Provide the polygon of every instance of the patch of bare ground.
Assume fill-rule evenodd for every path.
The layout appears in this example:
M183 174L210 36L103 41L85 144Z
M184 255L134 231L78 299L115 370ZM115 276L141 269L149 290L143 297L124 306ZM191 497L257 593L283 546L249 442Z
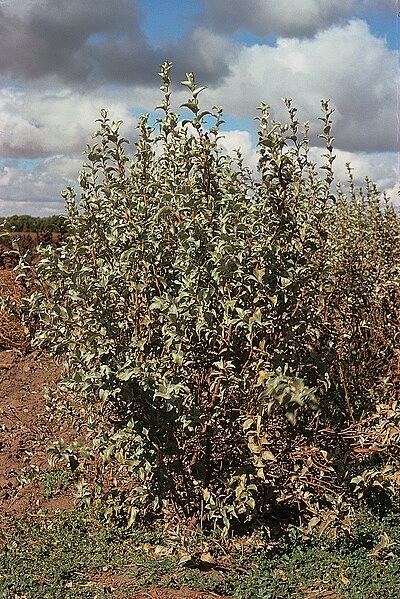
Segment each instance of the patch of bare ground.
M55 492L49 497L45 495L40 473L50 471L46 449L52 442L60 438L69 439L74 437L76 433L68 422L49 418L49 413L46 407L45 393L46 387L54 387L60 376L60 369L48 355L36 352L25 355L17 350L0 351L0 505L2 513L24 518L31 511L64 509L72 506L74 501L70 490Z

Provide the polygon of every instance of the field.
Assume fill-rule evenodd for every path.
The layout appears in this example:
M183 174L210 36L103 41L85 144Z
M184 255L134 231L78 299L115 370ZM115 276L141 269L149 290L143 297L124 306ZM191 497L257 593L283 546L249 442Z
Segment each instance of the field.
M28 254L32 262L36 262L37 256L36 249L39 244L46 245L56 245L60 238L60 234L55 232L47 231L43 231L37 232L34 231L30 232L10 232L3 236L0 236L0 269L12 269L18 263L19 257Z

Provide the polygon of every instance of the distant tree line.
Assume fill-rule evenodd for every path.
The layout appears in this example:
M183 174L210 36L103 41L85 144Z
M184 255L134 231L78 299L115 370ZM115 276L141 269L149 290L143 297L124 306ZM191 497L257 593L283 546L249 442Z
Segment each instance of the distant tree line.
M65 232L65 223L63 215L54 215L46 217L35 217L27 215L14 215L9 217L5 217L3 221L6 230L21 232L33 232L38 233L42 231L49 231L61 233Z

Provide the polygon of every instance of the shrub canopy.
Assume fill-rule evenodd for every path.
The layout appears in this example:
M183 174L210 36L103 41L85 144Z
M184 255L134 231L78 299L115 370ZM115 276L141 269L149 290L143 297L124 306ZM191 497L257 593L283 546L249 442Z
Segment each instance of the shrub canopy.
M375 412L376 403L395 400L399 285L399 217L387 203L381 210L377 188L367 180L365 190L331 191L334 157L330 105L322 101L322 134L327 149L320 169L309 158L308 125L300 129L291 100L286 100L288 123L274 122L265 103L259 107L258 174L251 173L238 150L233 158L221 150L222 108L201 111L198 97L205 87L198 87L191 72L183 83L192 95L184 106L192 116L183 120L170 109L170 62L162 66L163 115L151 125L147 114L139 119L135 154L130 160L125 153L126 140L119 135L121 122L111 122L104 109L80 175L81 198L78 206L73 188L65 190L67 238L60 247L42 250L30 310L40 322L37 341L65 359L64 389L80 395L87 414L90 442L84 456L101 456L103 477L90 491L103 497L109 513L122 513L131 524L138 515L161 510L173 517L196 518L204 525L213 521L228 526L255 520L281 505L313 514L318 507L334 502L333 495L350 488L350 479L364 467L346 462L350 443L340 433ZM383 464L395 464L397 458L389 450Z

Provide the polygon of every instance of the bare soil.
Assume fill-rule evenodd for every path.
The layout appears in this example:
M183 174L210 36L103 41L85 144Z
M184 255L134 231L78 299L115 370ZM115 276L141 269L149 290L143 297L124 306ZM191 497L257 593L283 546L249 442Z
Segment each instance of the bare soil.
M45 389L55 385L60 375L59 369L48 355L37 352L24 355L18 350L0 351L0 504L2 513L23 518L31 512L70 508L73 504L73 498L70 491L54 493L50 499L45 495L40 474L50 470L46 448L54 441L62 437L67 439L76 434L69 425L50 418L45 399Z

